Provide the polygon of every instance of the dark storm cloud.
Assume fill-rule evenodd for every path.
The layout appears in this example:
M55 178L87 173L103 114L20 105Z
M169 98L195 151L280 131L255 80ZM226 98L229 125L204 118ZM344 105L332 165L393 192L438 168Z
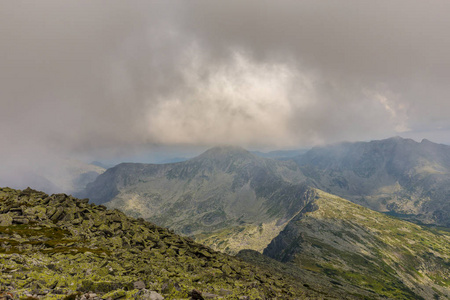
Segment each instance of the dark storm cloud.
M8 173L16 165L40 167L55 155L96 157L111 156L153 145L207 145L229 143L252 147L298 147L336 141L379 138L397 134L413 136L436 131L443 142L450 142L444 133L450 128L450 83L450 34L450 3L446 1L281 1L226 1L222 2L190 1L150 2L142 1L13 1L0 3L0 136L4 145L0 151L4 168Z

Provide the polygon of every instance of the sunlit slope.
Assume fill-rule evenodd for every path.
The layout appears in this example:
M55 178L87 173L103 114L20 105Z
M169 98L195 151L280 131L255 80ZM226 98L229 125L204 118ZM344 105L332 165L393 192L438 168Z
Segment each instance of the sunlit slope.
M387 216L355 204L333 195L317 190L316 199L305 207L304 211L295 217L277 237L265 248L264 254L279 261L295 265L301 268L329 276L391 298L402 299L422 298L427 299L435 299L450 298L450 236L448 232L428 228Z

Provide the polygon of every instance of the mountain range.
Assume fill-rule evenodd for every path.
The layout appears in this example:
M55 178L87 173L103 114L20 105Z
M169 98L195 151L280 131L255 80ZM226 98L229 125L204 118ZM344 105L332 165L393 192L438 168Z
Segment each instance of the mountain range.
M101 204L120 209L129 215L146 219L162 226L170 227L180 234L194 236L205 242L219 234L228 236L221 238L223 247L215 243L215 248L231 253L236 253L242 249L256 249L260 252L282 230L289 220L301 210L310 199L309 188L303 183L304 179L296 164L292 161L279 161L258 157L241 148L235 147L217 147L207 151L201 155L185 162L158 165L154 164L121 164L108 170L87 187L86 192L80 196L89 198L93 203Z
M396 299L450 299L449 198L448 188L450 181L450 147L424 140L420 143L397 137L379 141L347 143L315 148L293 158L277 160L257 156L239 147L215 147L188 161L161 165L147 164L121 164L109 169L90 184L82 195L95 203L122 210L129 215L146 219L174 230L212 248L299 278L314 278L325 275L334 289L343 285L357 287L374 296Z
M390 139L368 142L346 143L312 149L303 155L294 158L303 173L310 180L310 184L320 189L345 198L353 202L370 208L377 211L385 212L414 221L441 226L450 227L450 146L432 143L426 139L419 143L409 139L395 137Z
M90 198L93 203L119 208L128 214L153 221L160 225L169 227L182 234L194 236L208 243L212 242L220 249L233 253L250 247L241 243L245 241L253 245L249 248L261 251L308 202L308 188L316 188L344 198L368 208L420 223L438 226L450 227L450 147L424 140L420 143L408 139L396 138L370 142L344 143L312 149L291 159L277 160L259 157L239 147L217 147L209 150L199 156L184 162L165 164L121 164L109 169L86 188L79 196ZM227 240L226 247L219 247L214 240Z
M257 156L239 147L215 147L192 159L182 162L155 165L124 163L107 170L86 187L81 196L88 196L93 204L62 194L51 196L29 189L23 191L0 189L0 258L2 265L0 284L18 295L38 296L42 293L56 294L61 293L98 293L104 297L165 297L169 299L190 296L195 293L213 298L232 298L242 294L243 299L271 298L356 299L450 299L450 229L446 227L448 218L447 188L449 147L424 140L420 143L399 138L363 143L346 143L312 149L291 159L276 160ZM173 231L194 238L196 242L176 235ZM150 270L142 270L141 265L153 265ZM192 268L184 269L188 260Z

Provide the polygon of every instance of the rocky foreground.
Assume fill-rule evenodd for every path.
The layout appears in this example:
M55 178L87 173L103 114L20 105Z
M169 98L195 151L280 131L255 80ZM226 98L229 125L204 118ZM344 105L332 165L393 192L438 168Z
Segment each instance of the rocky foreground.
M309 289L298 282L278 273L252 265L233 257L214 251L187 238L181 237L166 229L140 219L129 218L118 210L109 210L100 205L89 204L87 199L80 200L64 194L49 195L30 189L21 191L0 187L0 299L189 299L287 299L322 298L324 293Z

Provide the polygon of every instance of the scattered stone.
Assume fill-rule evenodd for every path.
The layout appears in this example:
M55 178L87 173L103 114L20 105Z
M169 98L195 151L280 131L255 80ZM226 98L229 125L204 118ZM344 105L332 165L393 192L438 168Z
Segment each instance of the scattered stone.
M118 299L122 298L160 300L164 299L163 293L167 293L166 298L185 297L188 289L191 299L213 299L221 296L191 289L206 284L210 286L209 292L218 291L221 287L234 291L236 298L247 293L248 276L234 268L230 258L224 259L224 255L199 244L190 239L174 235L172 231L157 226L143 220L135 220L116 210L112 211L63 194L50 196L30 190L25 197L19 191L0 187L0 290L5 287L24 298L54 299L81 300ZM83 278L77 286L74 282L73 278ZM262 288L269 288L268 284L260 284L262 296ZM278 293L283 296L287 294L287 289ZM4 291L0 300L7 300ZM252 266L244 265L250 270L255 270ZM227 271L234 276L227 276ZM20 299L16 295L13 300ZM235 286L236 280L240 285Z
M230 295L234 293L232 291L221 288L219 292L219 295L224 296Z
M145 291L145 292L141 297L140 299L145 300L164 300L164 297L158 293L154 291Z
M204 292L202 294L203 299L215 299L219 297L220 296L215 294Z
M134 289L136 289L140 290L145 289L145 283L141 280L142 281L137 281L133 283Z
M126 297L127 293L123 290L119 289L121 290L118 290L108 293L104 295L103 295L102 299L106 299L110 298L110 299L114 300Z
M229 265L223 265L221 269L224 273L228 275L232 273L232 270Z
M8 214L0 214L0 226L11 226L12 224L13 218Z

